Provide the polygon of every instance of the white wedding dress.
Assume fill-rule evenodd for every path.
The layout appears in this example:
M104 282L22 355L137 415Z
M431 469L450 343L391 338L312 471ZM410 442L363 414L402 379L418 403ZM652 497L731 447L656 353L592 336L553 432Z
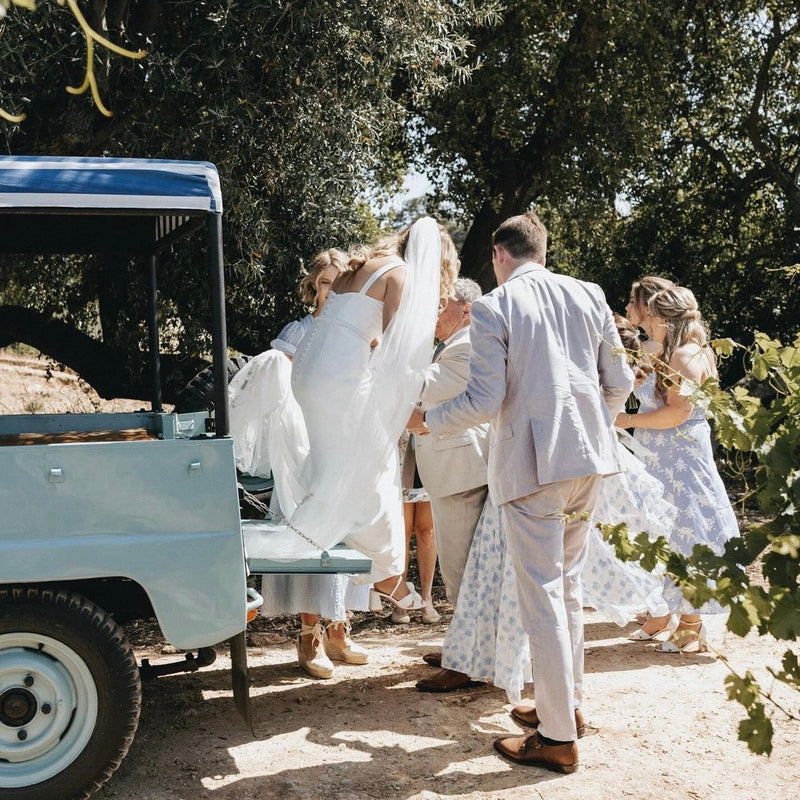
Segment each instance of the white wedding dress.
M291 370L291 389L302 412L309 453L294 468L289 496L280 498L281 517L259 525L260 535L247 537L248 555L283 560L313 557L342 541L372 559L372 573L352 579L358 582L374 582L403 572L405 548L397 443L418 398L429 359L438 302L440 266L439 225L428 217L412 225L404 256L388 263L386 269L405 268L404 288L399 308L386 330L382 331L383 303L367 295L371 281L358 292L331 293L320 315L316 318L298 348ZM291 470L291 460L272 452L273 437L270 429L269 460ZM275 434L275 448L288 438Z
M237 468L244 474L275 479L270 507L277 514L281 514L281 502L292 509L296 498L307 493L298 480L308 453L308 439L301 411L291 390L291 359L315 318L310 314L300 320L288 323L270 344L271 349L252 358L232 379L229 386L231 436L233 440ZM259 612L264 617L301 613L316 614L324 619L344 620L348 610L365 611L369 609L369 587L365 585L354 586L346 574L298 574L290 573L262 575L261 592L264 601Z
M359 292L339 294L331 292L321 314L299 347L292 372L292 389L302 411L308 435L309 450L300 481L317 493L322 486L332 491L331 502L354 504L346 543L373 559L373 567L386 564L387 576L402 573L404 561L404 528L397 448L383 449L381 456L373 456L374 472L371 479L355 488L356 498L347 483L353 454L348 442L342 436L342 430L347 428L348 415L359 414L359 426L366 435L374 435L376 448L380 445L381 412L377 405L363 402L370 394L373 377L370 367L371 343L382 337L382 303L366 294L373 283L389 270L406 266L400 258L375 271ZM314 539L308 520L318 512L311 492L291 517L291 523Z

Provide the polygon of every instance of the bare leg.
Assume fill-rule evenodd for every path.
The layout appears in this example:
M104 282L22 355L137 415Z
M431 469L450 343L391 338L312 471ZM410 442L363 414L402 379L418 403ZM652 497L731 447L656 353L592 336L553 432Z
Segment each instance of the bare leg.
M697 644L697 652L706 652L708 648L708 639L699 614L680 614L677 627L671 634L668 640L662 643L656 651L664 653L677 653Z
M409 543L414 524L414 504L408 503L403 503L406 542L405 561L405 567L402 575L391 576L376 582L373 585L374 589L387 595L391 595L396 600L401 600L411 593L407 584L407 577L409 558Z
M415 520L415 503L410 503L404 502L403 506L405 529L405 539L406 543L405 558L405 567L402 580L406 581L408 578L408 570L410 558L410 541L414 532Z
M652 635L658 632L665 630L670 619L670 615L668 615L655 617L651 615L642 626L642 631L648 635Z
M373 587L378 591L391 596L396 600L401 600L406 597L411 593L401 575L395 575L374 583Z
M420 502L415 504L414 526L417 548L417 559L420 581L420 591L422 598L431 609L432 607L432 588L437 556L436 546L434 538L434 526L430 502Z

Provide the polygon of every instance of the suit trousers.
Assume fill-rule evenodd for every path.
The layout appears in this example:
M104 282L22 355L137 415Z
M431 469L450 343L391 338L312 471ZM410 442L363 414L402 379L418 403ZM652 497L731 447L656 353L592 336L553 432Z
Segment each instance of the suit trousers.
M434 523L434 533L440 570L448 599L455 609L464 572L475 532L488 492L488 487L484 485L469 490L442 497L432 497L431 501Z
M530 639L536 710L540 720L539 731L543 736L562 741L576 740L574 712L581 705L584 664L584 629L581 575L586 556L590 521L582 515L593 513L602 477L597 475L547 484L534 493L499 506L501 526L507 536L517 582L522 626Z

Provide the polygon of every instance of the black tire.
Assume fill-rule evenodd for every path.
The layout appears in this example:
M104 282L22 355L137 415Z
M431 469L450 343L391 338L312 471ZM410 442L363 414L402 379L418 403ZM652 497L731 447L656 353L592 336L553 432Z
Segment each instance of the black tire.
M174 411L178 413L184 413L208 411L214 411L214 390L213 365L210 365L194 376L178 394ZM250 360L253 356L239 356L227 359L226 364L227 378L229 382L244 365Z
M101 609L80 595L58 589L10 587L0 589L0 799L5 800L83 800L98 790L120 765L135 736L141 708L141 683L135 656L117 623Z

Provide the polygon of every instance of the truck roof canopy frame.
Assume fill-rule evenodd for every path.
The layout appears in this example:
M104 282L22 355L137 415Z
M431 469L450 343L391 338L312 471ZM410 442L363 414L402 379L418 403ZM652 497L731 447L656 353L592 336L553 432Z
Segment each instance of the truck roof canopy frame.
M157 254L175 240L203 227L205 221L212 318L212 339L215 393L215 428L217 437L229 435L229 427L226 365L227 349L221 219L222 203L218 172L213 164L205 162L151 159L25 156L0 156L0 252L47 254L126 254L146 261L149 278L149 334L153 384L152 409L161 412L160 362L157 317Z

